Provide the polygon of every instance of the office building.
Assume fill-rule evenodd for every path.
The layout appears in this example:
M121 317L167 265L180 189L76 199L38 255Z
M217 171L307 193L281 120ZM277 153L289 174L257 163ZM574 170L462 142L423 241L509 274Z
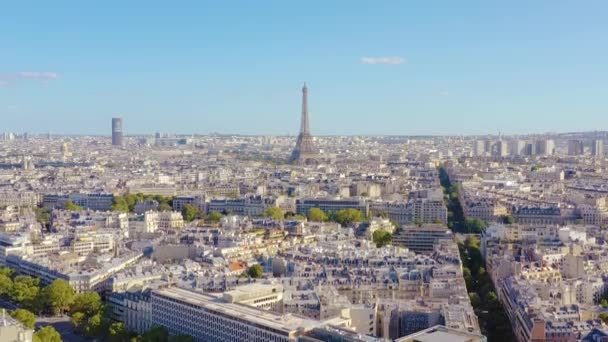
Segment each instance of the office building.
M474 145L474 155L477 156L482 156L485 154L486 150L486 145L484 140L475 140Z
M420 226L416 225L408 225L402 227L398 232L393 235L393 245L406 247L411 250L417 253L428 253L433 251L438 240L443 239L452 239L451 231L445 225L424 225Z
M508 155L508 149L507 142L502 140L498 140L495 144L493 150L494 157L495 156L500 157L504 157Z
M584 153L584 145L583 141L579 140L569 140L568 143L568 155L572 156L576 156L583 155Z
M71 194L43 194L43 206L54 209L63 208L68 200L70 200L75 204L85 209L89 209L99 211L105 211L110 210L113 202L113 194L109 193L92 193L88 194L76 193Z
M591 155L594 157L604 158L604 144L603 140L599 139L597 139L592 141L591 146Z
M535 142L536 148L536 154L546 156L553 155L555 148L555 144L553 140L549 139L540 139L542 140L538 140Z
M289 315L282 315L240 304L227 303L214 296L175 287L153 290L151 298L152 308L152 325L165 326L171 335L183 334L191 336L197 341L238 342L250 342L261 341L282 342L295 341L298 336L321 325L321 322Z
M509 148L509 154L512 156L521 156L525 155L526 141L517 139L515 139L510 141Z
M112 118L112 145L117 146L122 146L123 144L123 119L121 118Z

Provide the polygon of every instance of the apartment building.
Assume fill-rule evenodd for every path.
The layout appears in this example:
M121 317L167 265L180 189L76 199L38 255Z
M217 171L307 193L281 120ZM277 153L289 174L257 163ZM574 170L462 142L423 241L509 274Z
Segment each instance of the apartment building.
M451 231L445 225L432 225L426 224L421 226L415 225L405 225L397 232L393 236L392 244L396 246L403 246L417 253L429 253L433 251L437 242L441 239L451 239L452 237Z

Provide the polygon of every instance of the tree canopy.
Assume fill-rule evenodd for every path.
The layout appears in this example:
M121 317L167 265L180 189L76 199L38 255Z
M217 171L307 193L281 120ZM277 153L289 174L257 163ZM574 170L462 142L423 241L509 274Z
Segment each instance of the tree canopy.
M216 223L220 221L223 217L224 215L221 214L221 213L213 211L214 212L209 213L209 214L205 220L211 223Z
M328 221L329 217L328 216L324 211L319 208L311 208L308 213L308 220L314 222L323 222Z
M165 327L157 326L152 328L143 334L140 339L141 342L164 342L168 341L168 336L169 336L168 332Z
M101 311L103 306L101 298L97 292L92 291L88 291L75 296L73 303L70 310L71 314L79 313L83 313L87 316L91 316Z
M61 335L57 332L53 326L48 325L38 330L34 335L33 341L36 342L63 342Z
M275 220L282 220L284 217L284 213L282 209L278 207L269 207L265 210L264 215L265 217L269 217Z
M336 222L341 224L344 228L355 222L360 222L365 221L365 215L361 211L351 208L347 208L349 209L344 209L340 210L335 213L333 218Z
M14 318L25 325L27 328L34 329L36 321L36 316L31 312L27 310L23 309L17 309L10 312L10 316Z
M375 230L373 234L373 240L377 247L379 248L384 246L390 244L392 240L392 236L390 232L383 230Z
M75 293L73 289L70 284L66 281L62 279L55 279L49 286L44 289L47 305L54 313L62 313L69 309L75 299Z
M485 222L482 220L478 218L467 218L465 221L465 225L467 232L472 233L478 234L483 232L485 230L486 226Z
M129 341L130 335L129 331L125 327L124 323L120 322L115 322L110 325L108 332L108 341L111 342L124 342Z
M201 210L197 207L193 205L189 204L187 204L183 207L182 211L182 215L185 221L188 222L192 222L192 221L201 217Z
M0 274L0 296L6 296L10 295L11 292L13 287L13 283L12 279L8 276L4 274Z
M247 273L251 278L262 278L263 276L263 271L262 267L258 264L254 264L248 268Z
M71 200L67 200L63 207L63 209L71 211L82 211L83 209L82 207L77 205Z
M39 291L39 279L24 275L19 275L14 278L13 282L13 286L11 290L10 297L12 300L20 303L29 302L33 301L36 297Z

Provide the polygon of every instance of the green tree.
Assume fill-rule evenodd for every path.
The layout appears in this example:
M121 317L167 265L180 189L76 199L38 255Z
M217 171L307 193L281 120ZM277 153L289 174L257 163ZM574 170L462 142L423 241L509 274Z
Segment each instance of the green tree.
M141 336L140 342L167 342L168 340L168 335L169 337L168 331L163 327L157 326L152 328L146 332Z
M337 211L334 216L334 220L339 223L344 227L346 227L351 224L355 222L361 222L365 220L365 217L361 211L351 208L347 208L349 209L345 209Z
M199 218L201 214L201 212L199 208L190 204L186 204L182 210L182 214L186 222L191 222L194 220Z
M49 325L42 328L37 331L34 335L34 341L45 342L63 342L63 341L60 334L56 331L54 327Z
M608 300L606 299L602 299L600 303L601 307L604 308L608 308Z
M496 293L492 291L490 291L484 298L484 299L487 303L491 303L496 302L498 298L497 297Z
M265 210L264 215L265 217L269 217L275 220L281 220L284 218L284 214L282 209L278 207L269 207Z
M506 215L502 217L504 225L505 224L511 224L515 223L514 217L510 215Z
M295 220L302 221L306 220L306 217L302 215L298 214L297 214L291 217L293 218L291 219Z
M472 306L475 308L479 307L482 303L480 296L476 293L475 292L471 292L470 294L469 292L469 296Z
M212 223L218 223L223 217L223 215L221 213L213 211L207 216L206 221Z
M379 248L387 245L391 243L392 239L392 236L390 232L383 230L375 230L373 234L373 240L377 247Z
M129 212L133 212L135 207L135 205L137 202L137 196L133 194L127 192L123 197L128 208Z
M328 216L324 211L319 208L311 208L308 213L308 217L309 221L316 222L324 222L329 220Z
M77 205L71 200L67 200L63 207L63 209L71 211L82 211L83 209L82 207Z
M465 227L467 231L467 232L472 233L478 234L483 232L485 230L486 226L486 225L483 220L482 220L478 218L467 218L465 221Z
M86 324L88 320L84 312L76 312L74 313L73 313L70 319L71 324L74 326L75 330L76 330L82 333L84 332L86 325Z
M75 297L75 293L73 289L68 282L62 279L56 279L48 286L44 289L44 293L46 298L46 303L48 307L53 313L58 314L62 313L69 309L74 301Z
M4 275L10 278L12 278L15 272L14 271L14 270L8 267L0 267L0 275Z
M254 264L248 268L247 273L251 278L262 278L263 276L263 271L262 267L258 264Z
M101 311L103 304L101 298L97 292L89 291L76 295L70 309L71 314L73 315L76 313L83 313L87 317L93 316Z
M12 290L10 294L10 298L14 301L21 303L25 303L31 301L35 299L39 291L39 279L28 276L22 275L14 277Z
M37 207L33 209L36 217L37 222L41 224L46 227L49 224L51 216L51 211L49 208L45 207Z
M172 211L173 209L171 205L165 202L161 203L160 203L157 209L159 211Z
M9 296L13 288L13 282L10 277L4 274L0 274L0 296L4 297Z
M125 199L123 197L119 196L114 196L113 198L113 202L110 210L124 212L129 212L129 206Z
M599 315L599 319L600 319L606 324L608 324L608 313L604 312L605 313L600 313Z
M27 327L31 329L35 327L36 320L36 316L34 314L27 310L23 309L17 309L10 312L10 316L22 323Z
M100 335L102 331L103 323L103 318L101 313L97 313L88 319L84 328L84 332L86 336L91 337L96 337Z
M130 334L123 323L121 322L115 322L110 325L108 332L108 341L113 342L128 342L130 338Z

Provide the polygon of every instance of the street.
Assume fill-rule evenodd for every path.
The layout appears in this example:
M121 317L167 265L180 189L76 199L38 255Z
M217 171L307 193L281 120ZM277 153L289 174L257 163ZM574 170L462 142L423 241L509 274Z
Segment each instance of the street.
M71 324L68 316L67 316L56 317L37 317L36 326L36 331L40 328L48 325L52 325L60 334L65 342L83 342L88 340L83 337L76 334ZM15 304L3 298L0 298L0 308L5 309L7 313L18 308Z
M76 334L70 322L70 318L66 315L67 316L38 317L36 324L36 329L49 325L51 325L59 332L62 337L63 341L68 342L84 342L88 340L84 337Z

